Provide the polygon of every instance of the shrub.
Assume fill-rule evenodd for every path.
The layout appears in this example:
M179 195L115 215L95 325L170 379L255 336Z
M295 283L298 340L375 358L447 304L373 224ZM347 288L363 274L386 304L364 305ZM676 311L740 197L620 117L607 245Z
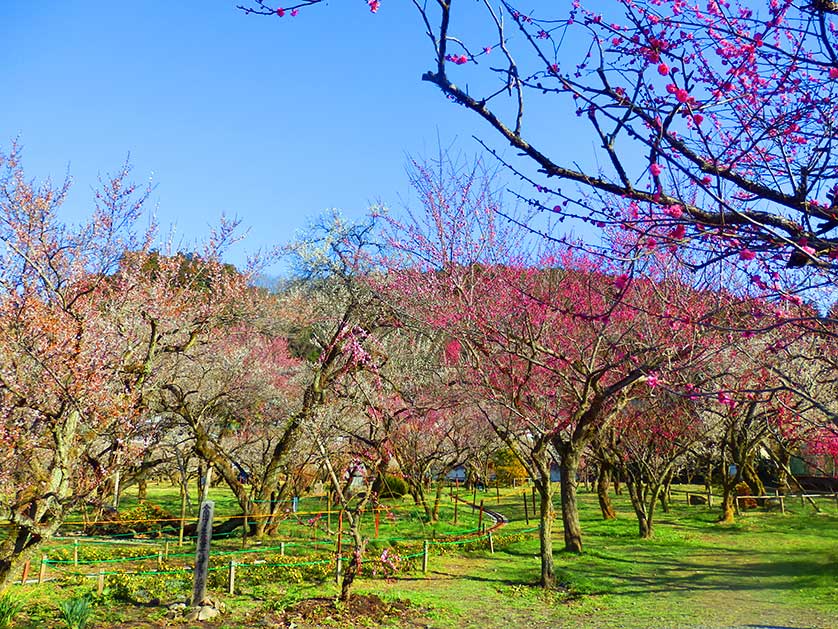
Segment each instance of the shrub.
M379 498L402 498L408 491L408 485L402 478L391 475L385 475L382 480L381 487L379 494Z

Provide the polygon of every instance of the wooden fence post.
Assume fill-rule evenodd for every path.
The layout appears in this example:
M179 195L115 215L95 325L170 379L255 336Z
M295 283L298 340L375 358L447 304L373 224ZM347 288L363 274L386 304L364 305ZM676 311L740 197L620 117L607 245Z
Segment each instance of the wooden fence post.
M494 554L494 548L492 532L490 530L487 534L488 538L489 549L491 554Z
M230 560L229 564L228 575L228 594L233 595L235 588L236 564L235 560Z
M47 555L42 555L39 572L38 581L38 585L43 584L46 576L47 562Z
M163 551L158 551L157 556L157 568L160 572L163 568Z
M98 574L97 581L97 595L101 596L103 594L105 583L105 575L104 570L100 569Z
M484 501L482 498L479 505L478 529L479 530L481 530L483 522L484 508Z
M424 540L423 543L422 567L422 572L427 574L428 569L428 565L429 543L427 540Z
M21 580L21 585L25 585L27 581L29 575L31 564L30 560L26 560L23 566Z
M73 558L74 566L78 566L79 556L79 542L78 540L74 540L74 545Z

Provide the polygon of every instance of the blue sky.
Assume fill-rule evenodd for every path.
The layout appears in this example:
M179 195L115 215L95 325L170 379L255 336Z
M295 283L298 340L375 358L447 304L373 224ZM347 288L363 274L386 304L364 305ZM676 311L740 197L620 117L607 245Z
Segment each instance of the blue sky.
M231 251L230 259L239 264L248 252L289 241L306 222L329 208L340 208L349 216L359 216L376 200L397 208L410 192L404 169L407 154L433 157L439 141L477 154L472 134L492 135L476 118L447 101L419 76L432 65L430 48L412 11L396 10L392 0L373 16L360 1L341 0L302 12L295 18L265 18L242 15L231 0L200 2L74 0L70 2L0 2L0 38L5 43L0 75L7 96L0 100L0 141L5 150L16 137L24 147L24 165L29 176L62 178L68 167L75 184L65 210L70 221L87 214L98 173L114 172L129 154L135 180L156 183L149 205L164 228L176 224L176 234L188 242L204 235L223 213L239 217L251 231L243 246Z

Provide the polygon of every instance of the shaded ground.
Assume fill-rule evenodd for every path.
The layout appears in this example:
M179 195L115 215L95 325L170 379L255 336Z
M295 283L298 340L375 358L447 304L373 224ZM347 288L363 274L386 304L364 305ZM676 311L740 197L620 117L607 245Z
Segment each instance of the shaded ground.
M526 626L535 629L561 627L580 629L710 628L733 627L799 629L830 629L838 627L838 615L814 609L803 600L789 603L788 590L805 590L808 575L818 576L835 569L836 554L825 553L820 564L777 553L767 553L756 548L748 550L709 546L685 556L657 560L639 551L633 558L601 551L599 557L615 564L611 574L582 557L560 556L557 562L560 573L572 574L574 580L589 581L584 593L576 595L561 588L545 594L530 586L536 575L534 570L520 571L521 549L511 548L494 556L476 556L467 561L453 557L436 559L427 580L400 580L377 588L378 592L386 587L390 595L422 600L443 611L438 618L429 620L428 627L470 627L486 629ZM642 566L644 570L626 571L626 561Z

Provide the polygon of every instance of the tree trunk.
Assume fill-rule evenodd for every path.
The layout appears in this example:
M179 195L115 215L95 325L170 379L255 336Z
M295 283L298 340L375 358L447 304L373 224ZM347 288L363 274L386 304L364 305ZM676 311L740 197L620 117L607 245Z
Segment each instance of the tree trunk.
M580 457L578 452L570 448L563 448L561 454L561 461L560 465L561 477L560 482L562 505L562 517L564 532L565 550L569 552L581 553L583 548L581 528L579 520L577 497L577 474Z
M753 496L765 496L765 488L763 482L759 477L754 466L753 459L751 455L743 466L742 475L743 479L747 484ZM761 498L757 500L758 504L762 505L765 500Z
M599 504L602 514L603 519L607 520L616 519L616 513L609 495L608 491L610 484L610 479L611 475L609 466L603 462L599 467L599 471L597 479L597 493Z
M437 481L435 492L434 502L433 506L431 522L436 523L439 519L439 514L441 499L443 488L443 483Z
M138 479L138 485L137 500L140 502L147 500L147 484L148 486L147 480L140 478L142 479Z
M341 591L339 597L340 602L345 602L349 600L350 596L351 587L356 577L360 571L362 558L365 548L365 544L359 529L360 517L360 513L350 516L350 522L354 544L352 556L343 573L341 583Z
M631 474L626 475L626 485L628 489L631 503L637 519L639 535L641 539L649 539L652 535L652 524L647 511L646 500L644 493L643 483Z
M545 477L543 473L541 479L533 481L539 494L540 518L540 529L539 533L541 568L540 586L544 588L552 588L555 583L555 571L553 557L553 546L552 542L553 530L553 513L552 498L553 492L549 477L549 468Z

